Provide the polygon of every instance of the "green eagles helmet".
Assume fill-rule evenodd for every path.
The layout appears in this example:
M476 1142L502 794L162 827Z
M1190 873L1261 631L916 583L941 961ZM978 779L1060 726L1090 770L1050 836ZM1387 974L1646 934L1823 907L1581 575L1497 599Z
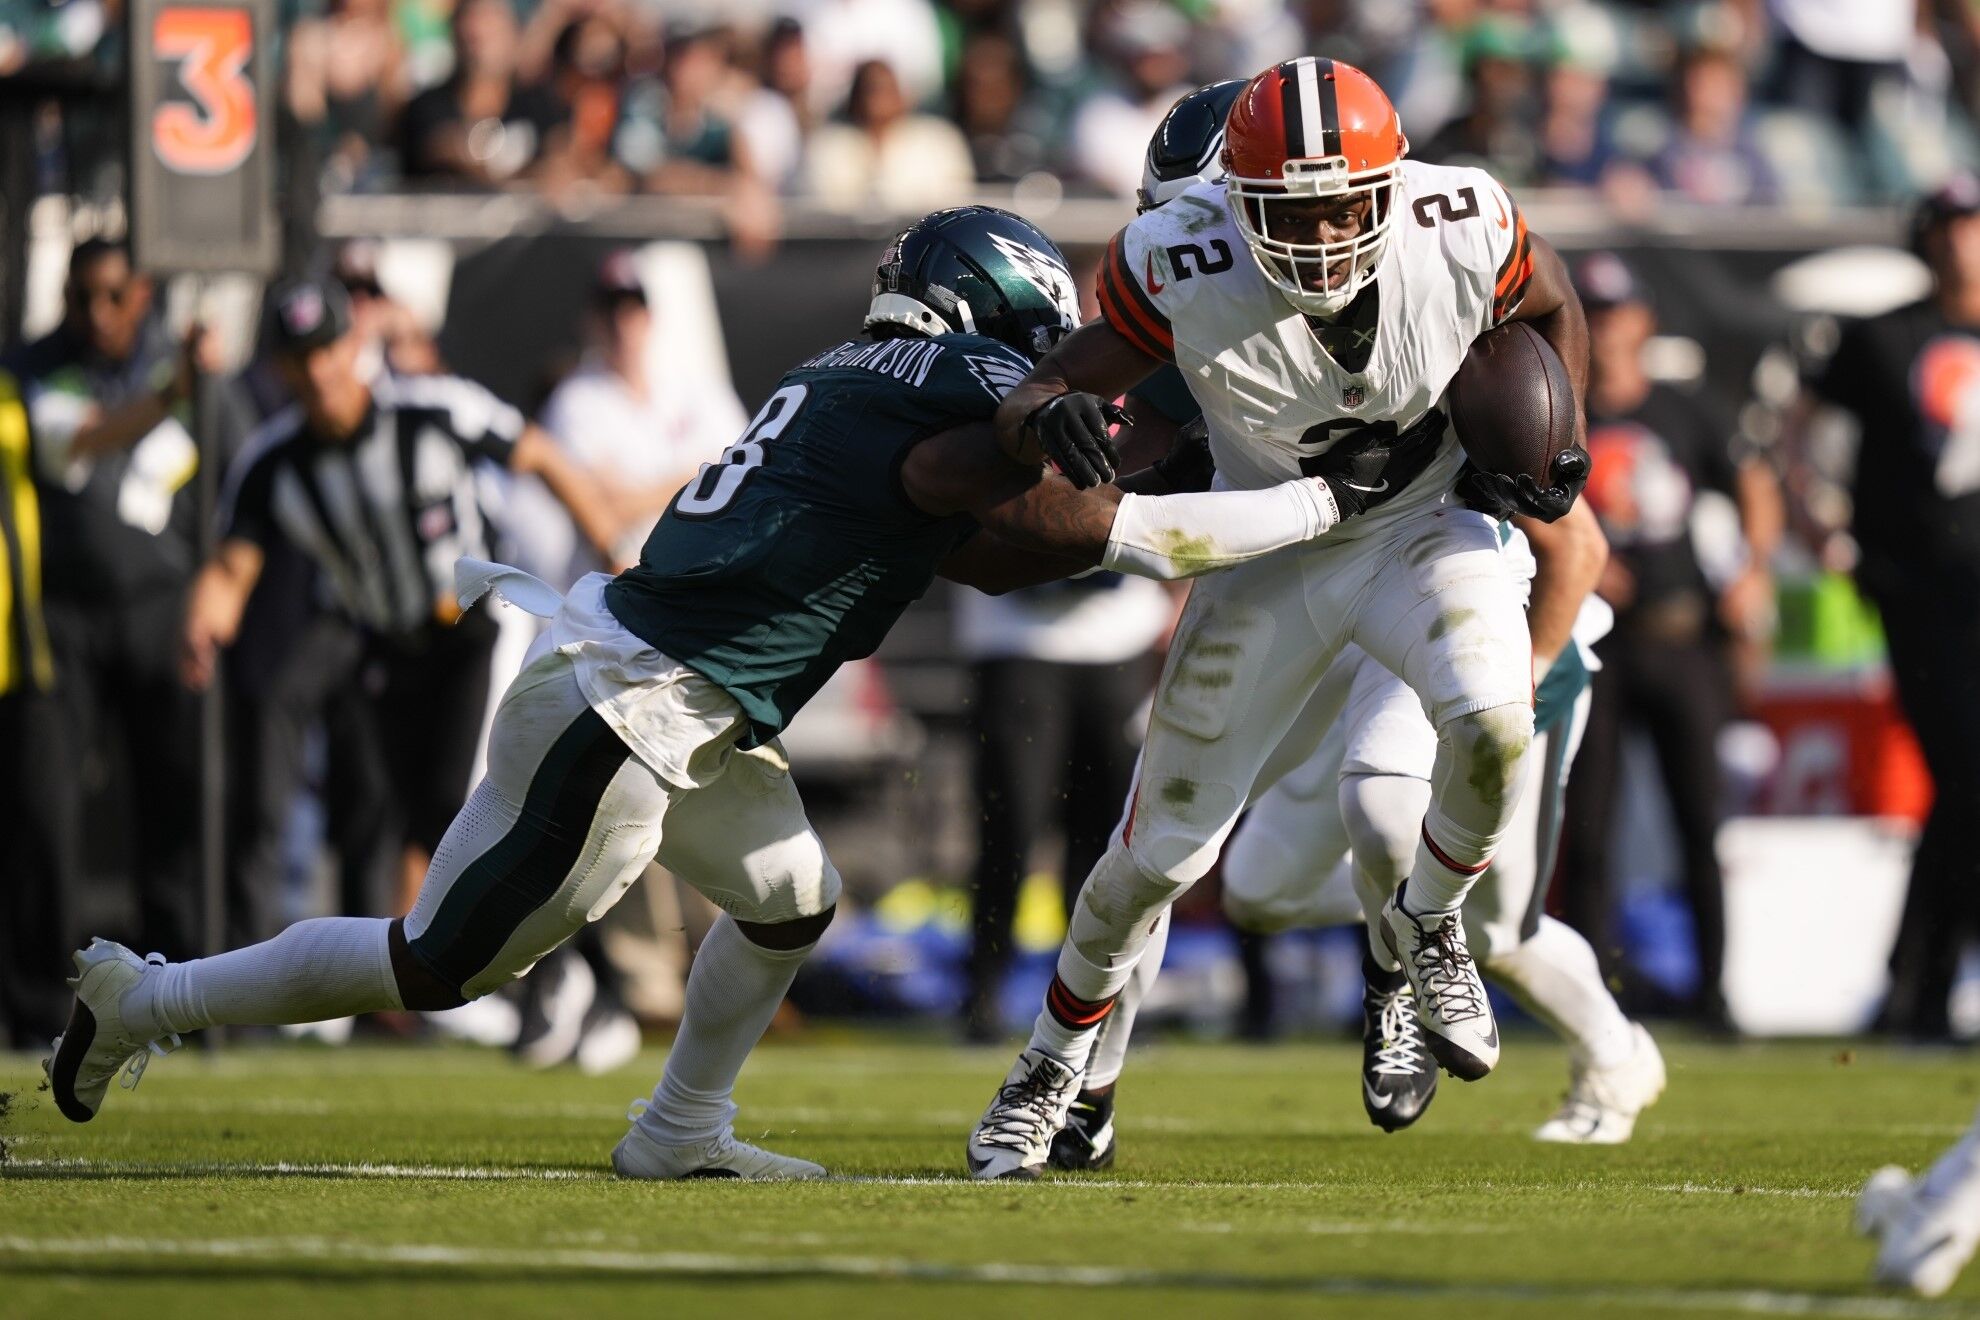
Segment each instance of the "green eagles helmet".
M865 329L899 326L927 336L952 332L974 333L1002 341L1035 360L1081 321L1076 285L1061 250L1036 227L1015 214L989 206L963 206L932 212L891 239L876 271Z
M1143 181L1137 193L1138 210L1143 213L1165 203L1199 182L1214 182L1225 175L1220 157L1224 142L1226 121L1232 106L1247 83L1242 79L1232 79L1205 86L1178 99L1166 114L1150 140L1144 162Z

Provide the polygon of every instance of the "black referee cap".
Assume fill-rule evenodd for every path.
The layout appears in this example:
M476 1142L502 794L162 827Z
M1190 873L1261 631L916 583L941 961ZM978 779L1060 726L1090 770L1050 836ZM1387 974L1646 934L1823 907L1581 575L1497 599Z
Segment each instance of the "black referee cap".
M334 342L349 332L352 323L348 295L338 282L310 277L298 277L279 282L270 293L269 346L276 354L302 354Z

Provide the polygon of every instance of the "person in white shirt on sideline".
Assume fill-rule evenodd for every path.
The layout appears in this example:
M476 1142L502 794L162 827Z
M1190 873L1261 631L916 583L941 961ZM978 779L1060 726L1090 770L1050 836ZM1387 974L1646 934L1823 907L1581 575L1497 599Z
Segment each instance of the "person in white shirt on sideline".
M576 369L552 391L538 420L577 464L592 475L619 522L619 557L636 559L639 546L679 489L743 429L748 419L728 384L699 375L689 387L656 371L655 316L631 250L611 252L599 265L586 315L589 350ZM522 988L521 1030L513 1048L524 1063L541 1068L572 1061L586 1072L611 1071L638 1050L638 1026L626 1005L625 973L608 956L598 930L587 929L566 949L558 950ZM533 483L519 483L510 500L511 534L538 575L563 589L604 565L543 488ZM667 966L684 965L685 958L662 954ZM647 886L650 899L661 887Z
M713 460L745 426L748 418L727 382L699 376L690 383L667 381L656 367L654 347L656 319L631 250L617 250L603 259L594 282L587 319L590 348L576 369L550 393L538 420L576 462L595 478L621 522L619 545L630 558L672 498L704 461ZM604 566L576 534L567 517L534 484L519 484L511 499L510 530L530 571L561 588Z

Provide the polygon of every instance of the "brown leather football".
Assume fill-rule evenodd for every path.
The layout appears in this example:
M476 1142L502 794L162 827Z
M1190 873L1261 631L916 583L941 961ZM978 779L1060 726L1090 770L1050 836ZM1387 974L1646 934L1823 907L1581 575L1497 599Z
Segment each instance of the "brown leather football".
M1507 476L1527 474L1544 487L1550 483L1549 469L1554 457L1573 443L1576 427L1574 395L1566 369L1549 343L1528 323L1512 321L1477 337L1447 390L1446 404L1457 438L1471 461L1480 469Z

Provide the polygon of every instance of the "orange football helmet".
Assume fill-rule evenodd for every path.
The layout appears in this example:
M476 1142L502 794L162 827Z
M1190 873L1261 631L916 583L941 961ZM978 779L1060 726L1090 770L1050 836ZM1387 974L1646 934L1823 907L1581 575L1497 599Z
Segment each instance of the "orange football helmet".
M1223 156L1233 214L1261 271L1297 309L1312 315L1330 316L1345 308L1372 277L1388 240L1394 216L1393 193L1408 143L1393 105L1369 75L1341 61L1303 56L1277 65L1250 79L1229 113ZM1370 200L1354 236L1334 241L1304 240L1295 213L1318 201L1350 198L1365 192Z

